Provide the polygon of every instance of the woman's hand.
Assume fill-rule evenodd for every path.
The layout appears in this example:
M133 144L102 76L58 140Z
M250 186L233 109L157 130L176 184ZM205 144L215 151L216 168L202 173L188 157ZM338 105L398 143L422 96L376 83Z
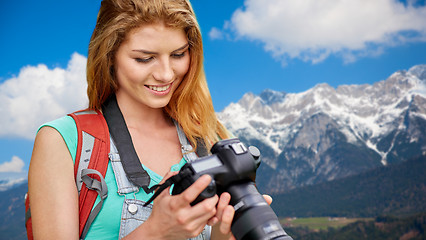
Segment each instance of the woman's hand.
M229 193L225 192L221 194L219 201L217 205L217 213L213 218L209 220L209 225L212 225L212 240L236 240L231 231L231 227L235 211L234 210L233 206L229 205L231 197ZM270 205L272 202L272 198L268 195L263 195L266 202Z
M204 189L208 186L211 181L211 177L205 174L179 195L169 195L170 189L169 187L159 195L154 201L152 212L148 220L127 236L125 239L174 239L186 239L194 237L200 234L209 220L215 216L216 212L216 205L218 201L218 196L208 198L193 206L190 205ZM163 181L166 179L177 173L167 173Z
M229 205L231 199L231 195L226 192L221 194L219 201L217 205L217 212L215 217L209 220L209 224L213 226L212 229L212 240L235 240L235 238L232 234L231 230L231 226L235 211L234 210L233 206Z

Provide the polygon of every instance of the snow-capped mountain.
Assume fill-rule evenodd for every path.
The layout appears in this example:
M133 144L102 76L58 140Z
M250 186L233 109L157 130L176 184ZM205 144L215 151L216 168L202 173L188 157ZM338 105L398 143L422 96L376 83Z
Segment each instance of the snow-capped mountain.
M27 172L21 171L23 172L0 172L0 192L1 192L14 188L19 185L23 184L23 183L27 182Z
M278 193L300 186L331 180L355 174L382 165L403 161L411 157L426 154L426 65L417 65L406 71L399 71L393 74L387 79L371 85L344 85L334 88L326 84L320 84L304 92L288 94L267 89L258 96L251 93L245 94L239 102L231 104L218 114L220 119L230 131L248 144L256 145L261 149L264 163L260 170L264 172L259 175L258 184L269 192Z
M0 180L0 192L2 192L16 187L28 181L27 180L26 178L21 178L19 179L10 179Z

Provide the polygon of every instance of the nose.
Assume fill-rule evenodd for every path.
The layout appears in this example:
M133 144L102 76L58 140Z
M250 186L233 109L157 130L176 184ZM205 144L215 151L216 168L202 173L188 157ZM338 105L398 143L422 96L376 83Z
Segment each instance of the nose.
M166 82L170 82L173 80L174 76L174 71L169 59L165 59L163 60L158 62L158 65L155 70L153 74L154 78L159 81Z

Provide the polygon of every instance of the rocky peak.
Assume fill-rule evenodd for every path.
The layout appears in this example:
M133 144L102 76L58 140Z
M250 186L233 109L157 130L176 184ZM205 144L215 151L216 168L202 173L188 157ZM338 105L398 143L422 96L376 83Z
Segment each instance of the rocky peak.
M426 65L417 65L406 71L398 71L385 80L379 81L373 84L353 85L344 85L334 88L327 84L319 84L305 92L288 94L268 89L257 95L250 93L245 94L241 100L226 107L218 116L229 130L245 140L248 144L261 145L263 160L267 165L285 177L284 189L350 175L379 165L400 161L415 154L426 153L426 81ZM278 177L268 182L272 186L274 181L278 181ZM410 151L403 149L409 147Z

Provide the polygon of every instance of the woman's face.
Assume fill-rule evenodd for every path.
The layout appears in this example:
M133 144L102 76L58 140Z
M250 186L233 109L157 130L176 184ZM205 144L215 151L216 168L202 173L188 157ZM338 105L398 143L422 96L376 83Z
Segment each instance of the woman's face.
M128 33L125 40L119 47L115 57L115 72L118 83L117 98L124 97L137 104L145 105L151 108L161 108L166 106L169 102L173 93L179 85L189 68L190 61L188 41L185 32L181 29L169 28L160 22L154 24L144 25Z

